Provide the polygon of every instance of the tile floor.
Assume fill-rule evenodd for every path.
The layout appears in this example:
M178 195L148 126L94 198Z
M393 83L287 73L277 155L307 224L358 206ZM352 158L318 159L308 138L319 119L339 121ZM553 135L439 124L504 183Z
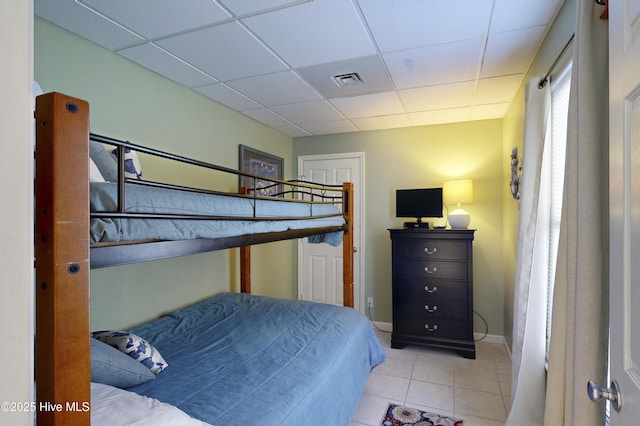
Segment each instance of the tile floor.
M408 346L402 349L390 349L390 333L376 332L386 350L387 358L386 362L374 369L367 383L359 404L352 419L351 426L378 426L389 402L463 419L465 426L503 426L510 406L511 370L510 359L503 345L491 343L476 342L476 360L466 359L452 351Z

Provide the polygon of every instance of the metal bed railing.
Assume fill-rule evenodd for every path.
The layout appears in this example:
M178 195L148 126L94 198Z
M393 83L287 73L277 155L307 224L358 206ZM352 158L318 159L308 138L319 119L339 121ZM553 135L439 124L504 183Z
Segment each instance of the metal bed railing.
M342 185L324 184L319 184L303 180L282 180L258 175L178 155L109 137L91 133L90 140L112 146L117 149L118 176L117 189L117 207L115 211L102 211L89 213L94 218L186 219L209 220L246 220L250 221L267 220L274 220L311 219L341 216L347 209L345 192ZM127 185L135 185L181 191L239 198L250 200L253 208L253 214L249 216L225 216L190 214L127 212L126 199ZM141 180L125 177L125 152L127 148L134 151L168 160L249 179L252 184L244 193L233 193L189 186L178 185L148 180ZM256 207L259 200L288 202L305 204L309 206L309 216L272 217L257 216ZM317 215L313 214L313 206L319 204L332 204L340 207L340 213ZM272 188L278 188L277 192L269 196L260 195L260 192L268 191ZM250 188L256 188L258 180L262 183L266 181L268 185L262 186L259 190Z

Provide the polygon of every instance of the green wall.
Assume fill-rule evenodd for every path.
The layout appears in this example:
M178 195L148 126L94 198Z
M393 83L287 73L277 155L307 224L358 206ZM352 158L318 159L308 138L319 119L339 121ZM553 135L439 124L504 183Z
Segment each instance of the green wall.
M501 171L508 158L502 158L502 119L462 123L299 138L294 139L293 156L347 152L365 152L365 238L366 252L364 281L366 296L374 296L373 320L391 323L391 244L387 228L402 226L403 220L395 218L395 190L401 188L440 187L445 180L457 178L473 178L475 202L464 207L471 215L471 228L477 229L474 244L474 309L487 320L490 334L500 335L504 333L502 304L504 283L502 245L502 210L504 183ZM476 316L475 329L479 332L485 332L484 324Z
M91 131L233 168L238 168L238 144L245 144L285 158L285 177L290 175L292 141L290 137L259 123L137 65L43 20L34 18L34 75L44 92L57 91L89 101L91 110ZM163 312L229 289L238 289L238 253L235 249L199 255L92 271L91 280L92 329L127 327L154 317ZM288 241L253 247L253 293L292 298L297 294L293 275L295 242ZM209 185L214 178L179 168L168 168L160 162L144 157L142 161L144 177L153 179L177 175L183 182ZM225 190L237 190L237 177L217 178L215 186Z

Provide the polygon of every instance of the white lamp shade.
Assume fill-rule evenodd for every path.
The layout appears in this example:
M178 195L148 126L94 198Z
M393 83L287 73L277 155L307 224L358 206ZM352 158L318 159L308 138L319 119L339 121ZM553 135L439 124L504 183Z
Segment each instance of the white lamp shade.
M459 180L446 181L443 185L443 204L457 204L457 208L448 214L448 221L451 227L455 229L466 229L470 222L470 215L460 207L460 204L473 203L473 183L471 179L463 179Z
M443 200L444 204L467 204L473 202L473 181L470 179L462 179L458 180L453 180L444 182L443 187Z

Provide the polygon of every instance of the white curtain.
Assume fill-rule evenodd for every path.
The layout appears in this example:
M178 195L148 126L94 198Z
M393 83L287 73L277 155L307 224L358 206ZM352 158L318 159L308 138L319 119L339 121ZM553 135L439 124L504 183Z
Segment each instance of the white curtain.
M608 22L599 18L602 7L595 5L593 0L579 0L577 4L577 22L570 99L563 207L555 285L548 379L546 397L545 426L568 425L604 425L604 404L594 404L587 397L586 389L589 379L606 383L608 339L608 92Z
M549 228L548 213L549 208L545 201L549 186L545 181L543 169L548 166L548 154L545 154L545 145L550 143L550 94L549 83L539 89L540 77L533 77L526 87L525 121L520 206L514 299L514 322L512 356L512 407L506 424L511 426L542 425L544 409L545 373L545 332L548 249L548 232Z

